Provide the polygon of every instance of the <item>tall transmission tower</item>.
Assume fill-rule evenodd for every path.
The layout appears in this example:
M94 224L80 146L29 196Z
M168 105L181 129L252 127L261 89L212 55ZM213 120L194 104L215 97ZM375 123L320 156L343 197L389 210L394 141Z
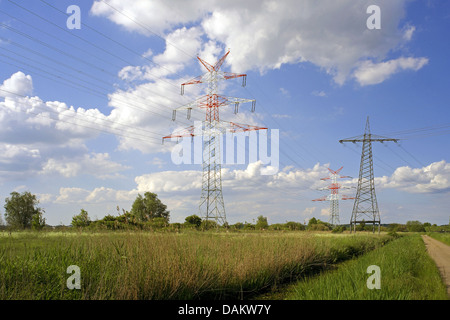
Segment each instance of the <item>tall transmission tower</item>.
M192 126L162 138L167 139L185 137L193 137L199 135L203 136L202 169L202 187L201 198L199 208L200 216L205 220L213 220L219 224L226 224L226 220L225 207L222 192L221 169L221 157L222 155L221 144L222 135L227 132L233 133L268 129L266 128L224 121L221 121L219 115L219 108L229 105L234 105L234 114L238 113L240 103L252 102L252 106L251 111L254 112L256 103L255 99L245 99L232 97L228 97L218 94L218 82L235 78L243 78L242 86L246 86L246 74L231 73L219 71L230 51L229 51L213 65L210 64L199 57L197 57L201 64L206 68L207 72L182 84L181 85L181 94L184 95L184 89L186 85L207 83L207 94L199 98L192 102L173 110L172 120L176 120L176 112L180 110L187 110L187 118L190 119L192 108L206 109L206 116L202 124L201 130Z
M330 201L330 217L329 222L332 226L334 228L340 224L339 213L339 200L345 200L354 199L356 198L343 195L339 194L339 189L348 189L348 188L341 186L337 181L338 178L352 178L348 176L340 176L339 173L343 167L342 167L337 170L332 170L329 168L327 169L331 172L329 177L321 178L321 180L331 180L331 184L327 187L318 189L321 190L331 190L331 194L327 196L320 198L312 200L313 201Z
M340 143L346 142L350 142L354 143L359 142L363 142L358 183L356 196L352 212L350 223L351 232L356 232L356 223L373 223L373 231L375 234L375 225L378 224L378 234L380 231L381 220L375 192L372 147L372 142L397 142L399 139L388 138L371 134L370 129L369 116L367 118L364 135L362 135L350 138L339 140ZM370 220L364 220L364 218L368 218Z

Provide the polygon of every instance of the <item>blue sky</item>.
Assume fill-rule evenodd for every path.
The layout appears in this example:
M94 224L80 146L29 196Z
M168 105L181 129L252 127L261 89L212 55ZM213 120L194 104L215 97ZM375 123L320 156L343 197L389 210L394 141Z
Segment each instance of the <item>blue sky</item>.
M172 222L183 222L186 216L198 213L201 182L201 166L197 164L173 164L171 157L172 142L161 144L161 137L204 118L202 112L195 112L189 121L181 111L176 122L171 122L172 110L193 100L204 93L205 86L187 86L185 96L180 96L180 84L205 72L197 60L197 55L212 64L230 49L223 70L247 74L247 85L244 89L237 78L219 86L222 94L256 100L256 112L251 114L249 105L242 105L236 116L229 107L221 110L221 119L279 129L280 170L274 175L261 175L261 163L223 166L223 193L228 222L253 221L261 213L271 222L306 221L312 217L328 220L328 202L311 202L327 193L316 190L327 185L319 179L328 176L328 167L335 170L344 165L342 173L354 178L340 181L346 186L357 186L361 145L341 145L338 140L363 134L366 117L370 117L372 133L401 139L399 144L373 144L377 197L383 223L417 220L446 225L449 220L450 169L448 144L449 108L450 4L446 1L245 1L171 1L141 0L131 2L116 0L94 1L34 1L0 0L0 194L3 201L11 191L29 191L38 195L48 224L70 224L71 218L84 207L93 219L117 213L116 206L128 210L138 193L153 191L168 205ZM366 8L378 4L381 14L381 29L368 30ZM68 29L66 9L75 4L81 9L81 29ZM340 221L349 222L353 201L341 201ZM354 188L342 192L353 196Z

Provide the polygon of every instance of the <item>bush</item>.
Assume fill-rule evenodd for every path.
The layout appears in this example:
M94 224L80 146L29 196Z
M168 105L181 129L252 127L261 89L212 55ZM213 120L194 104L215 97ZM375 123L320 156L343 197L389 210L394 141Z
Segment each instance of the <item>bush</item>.
M346 227L342 225L338 226L336 226L332 231L332 233L341 233L346 230Z
M200 228L203 230L215 229L219 227L219 226L216 221L210 220L203 220L201 223Z
M289 221L288 223L287 221L285 225L286 229L293 231L296 230L305 230L305 227L302 223L298 222Z
M418 221L408 221L406 224L407 230L410 232L425 232L425 229L422 223Z
M185 222L187 226L192 226L197 227L197 228L201 226L202 220L200 217L194 214L194 215L189 216L185 218Z
M144 222L144 227L147 227L151 229L161 229L165 227L169 226L168 220L162 217L156 217L158 218L154 218L149 221L145 223Z
M328 231L329 229L330 228L326 225L321 223L316 223L318 224L313 224L308 227L308 230L315 231Z
M74 227L81 228L89 226L89 225L91 222L91 221L86 210L82 209L81 210L80 214L73 216L71 225Z

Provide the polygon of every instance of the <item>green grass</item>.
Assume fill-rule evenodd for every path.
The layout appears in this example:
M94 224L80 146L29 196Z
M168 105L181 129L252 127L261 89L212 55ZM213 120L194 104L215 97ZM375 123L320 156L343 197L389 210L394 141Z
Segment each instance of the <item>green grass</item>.
M402 237L382 247L368 253L356 259L342 263L337 270L330 271L303 281L292 287L291 292L286 298L290 300L368 300L434 300L447 299L446 288L441 279L437 267L427 253L423 241L419 235L412 235ZM367 268L371 265L376 265L380 267L381 275L381 289L367 289L367 280L371 274L367 274Z
M448 245L450 245L450 233L444 233L431 232L427 233L429 236L444 243Z
M132 232L77 233L30 232L0 233L0 299L117 299L195 299L204 298L221 299L226 298L237 299L270 288L278 283L291 280L304 273L327 264L339 262L382 246L392 238L386 235L341 235L319 236L306 232L260 232L238 233L194 232L178 233ZM81 271L81 290L68 290L65 281L70 276L66 271L69 265L78 265Z

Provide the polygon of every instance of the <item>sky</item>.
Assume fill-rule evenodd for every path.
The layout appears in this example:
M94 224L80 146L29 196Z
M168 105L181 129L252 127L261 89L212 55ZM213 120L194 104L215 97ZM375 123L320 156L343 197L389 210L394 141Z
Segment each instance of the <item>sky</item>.
M254 222L260 214L267 217L269 224L290 221L305 222L314 217L327 222L329 215L329 201L311 201L326 196L328 169L336 170L342 167L341 174L352 178L340 179L342 195L355 196L361 156L361 144L338 143L343 139L363 134L368 116L372 134L399 139L398 143L372 143L376 192L382 223L405 223L412 220L441 224L449 224L450 190L449 136L450 118L450 60L450 3L444 0L428 1L282 0L217 1L183 0L102 0L92 1L42 0L36 1L0 0L0 203L0 213L4 213L4 200L12 191L36 193L49 225L68 224L84 208L94 220L129 209L138 194L153 192L168 206L171 222L183 222L186 216L198 213L201 191L201 164L174 162L174 150L180 145L162 138L205 118L205 109L195 109L188 120L185 111L178 111L176 120L172 122L172 111L193 101L206 93L207 84L185 86L185 95L180 94L181 84L206 72L197 57L213 64L229 51L221 71L247 74L246 86L242 88L242 78L219 82L219 94L256 100L256 111L251 113L251 104L242 104L234 115L232 105L220 108L220 120L265 127L269 130L256 132L260 139L266 133L270 151L278 150L280 161L269 163L262 158L252 159L247 155L244 163L229 162L222 165L222 183L226 214L229 223ZM341 200L340 222L350 222L353 200ZM379 11L367 10L376 5Z

